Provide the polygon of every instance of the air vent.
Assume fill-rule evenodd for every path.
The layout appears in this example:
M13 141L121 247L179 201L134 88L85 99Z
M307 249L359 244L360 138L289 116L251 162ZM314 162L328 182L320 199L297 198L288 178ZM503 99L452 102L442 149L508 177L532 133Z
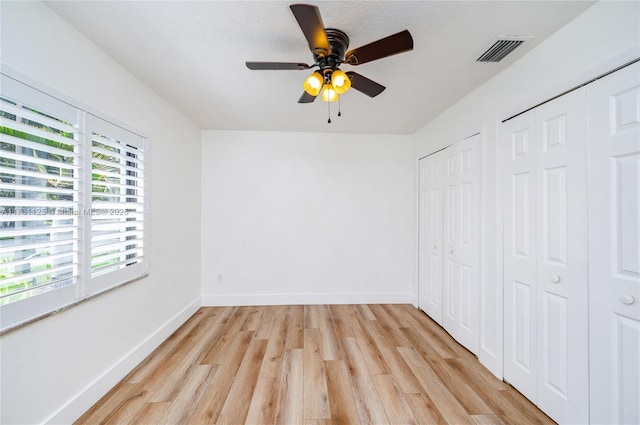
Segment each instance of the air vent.
M479 55L477 57L476 62L499 62L528 39L530 37L512 37L506 38L500 38L496 41L487 49Z

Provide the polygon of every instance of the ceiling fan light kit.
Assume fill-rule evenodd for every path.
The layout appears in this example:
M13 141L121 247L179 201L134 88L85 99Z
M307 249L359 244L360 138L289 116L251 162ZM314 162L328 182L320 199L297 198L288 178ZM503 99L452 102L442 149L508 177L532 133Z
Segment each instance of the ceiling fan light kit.
M339 69L342 64L356 66L369 62L412 50L413 46L413 39L408 29L352 50L347 50L349 45L349 39L346 33L340 30L332 28L325 28L318 7L313 5L303 4L292 4L290 8L308 42L314 60L313 64L281 62L255 62L247 61L246 66L252 70L300 70L318 68L309 75L303 83L304 92L297 103L312 103L319 94L324 102L334 102L339 100L339 96L346 93L351 87L372 98L380 94L385 87L363 76L352 71L345 72Z

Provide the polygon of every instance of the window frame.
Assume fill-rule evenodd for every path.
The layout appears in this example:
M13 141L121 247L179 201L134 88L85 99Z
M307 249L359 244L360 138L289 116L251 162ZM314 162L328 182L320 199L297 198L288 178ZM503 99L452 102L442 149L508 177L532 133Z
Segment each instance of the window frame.
M77 278L70 284L0 306L0 335L34 322L132 282L142 279L149 275L150 263L149 211L151 158L149 137L133 127L79 102L0 63L0 90L3 96L14 99L40 110L64 110L63 119L75 110L77 114L79 136L75 143L79 148L78 156L79 199L78 208L80 213L74 226L78 234L78 243L77 257L73 264L78 270ZM121 268L98 276L92 276L91 262L92 246L92 215L81 213L92 208L92 197L93 133L98 130L125 145L130 151L140 150L140 154L132 156L136 165L142 164L141 175L128 180L124 187L129 188L129 180L135 180L142 183L142 188L136 192L136 198L142 193L141 214L135 214L141 219L134 221L142 227L135 241L141 245L142 256L140 261L132 265L126 264ZM124 209L129 201L121 202Z

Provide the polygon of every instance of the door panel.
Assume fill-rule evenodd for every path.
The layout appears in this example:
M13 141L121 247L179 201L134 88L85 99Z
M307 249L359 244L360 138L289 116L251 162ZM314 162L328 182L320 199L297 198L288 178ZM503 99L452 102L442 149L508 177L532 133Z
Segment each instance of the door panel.
M590 199L589 204L589 297L591 422L599 423L639 424L640 420L640 196L640 65L636 63L597 81L589 86L589 168Z
M445 156L446 170L444 181L444 190L445 192L443 214L444 222L444 238L443 255L445 263L445 270L443 282L443 300L445 307L442 326L457 340L457 318L458 310L457 287L458 283L457 274L456 249L458 228L457 210L458 198L458 186L457 177L458 173L457 160L457 151L454 144L442 152Z
M442 273L443 269L442 248L442 200L443 196L441 186L443 167L442 161L443 157L442 153L437 153L420 160L420 181L419 254L419 307L438 323L442 325Z
M504 298L504 339L505 379L557 421L569 423L588 423L588 307L587 242L586 109L584 105L584 88L568 94L504 123L502 136L503 162Z
M589 401L588 384L588 285L587 166L587 138L585 96L585 89L578 89L536 109L537 133L537 159L538 196L537 209L539 228L537 233L538 259L537 263L538 301L537 316L542 325L538 327L537 342L539 372L537 386L537 405L556 421L564 423L587 423Z
M536 204L535 152L532 147L535 140L535 116L533 112L529 112L503 123L501 135L503 179L503 247L504 287L504 379L535 403L536 395L537 354L535 349L537 336L535 316L536 308L536 224L535 220Z
M479 264L480 244L479 238L480 218L481 213L479 191L480 136L476 135L455 144L455 162L456 166L455 187L455 213L451 215L455 219L454 226L455 243L451 246L453 253L446 251L450 258L456 264L455 289L452 293L454 300L456 315L453 321L454 336L460 343L473 353L477 353L479 348L479 332L480 314L479 310L480 288L480 268Z

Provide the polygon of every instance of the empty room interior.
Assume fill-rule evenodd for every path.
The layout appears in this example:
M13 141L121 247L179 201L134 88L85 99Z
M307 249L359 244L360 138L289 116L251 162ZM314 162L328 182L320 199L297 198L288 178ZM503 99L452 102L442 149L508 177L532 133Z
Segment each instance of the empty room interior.
M323 1L304 4L276 1L0 1L0 424L188 423L321 425L334 424L640 424L640 1Z

